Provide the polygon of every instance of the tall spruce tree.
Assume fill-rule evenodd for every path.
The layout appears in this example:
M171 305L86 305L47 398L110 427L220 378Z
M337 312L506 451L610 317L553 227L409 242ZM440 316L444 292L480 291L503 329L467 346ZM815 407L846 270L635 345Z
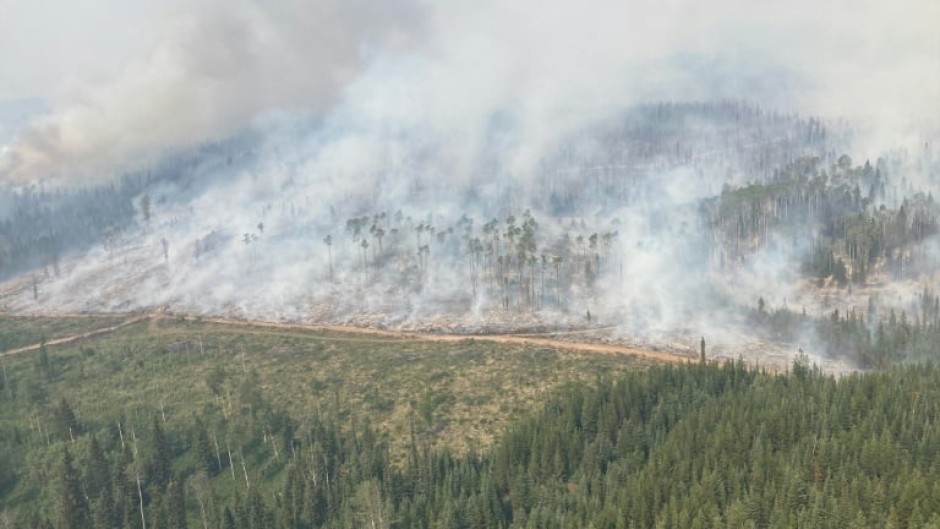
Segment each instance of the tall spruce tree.
M80 475L74 466L72 457L67 447L63 450L63 458L60 470L59 496L58 500L59 522L58 526L62 529L88 529L90 525L89 507L82 490Z

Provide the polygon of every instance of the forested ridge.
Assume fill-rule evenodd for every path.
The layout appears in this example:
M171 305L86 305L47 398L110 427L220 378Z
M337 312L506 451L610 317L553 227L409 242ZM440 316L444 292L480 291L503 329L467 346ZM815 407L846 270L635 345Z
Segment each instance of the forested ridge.
M763 296L781 310L787 293L799 295L813 318L868 287L897 292L875 298L864 323L873 332L893 309L900 317L911 283L936 289L935 239L940 211L931 193L938 165L928 144L916 152L893 151L873 160L854 161L842 151L852 134L846 125L768 111L738 101L711 103L664 103L638 106L558 140L526 175L510 174L505 156L518 123L494 118L465 187L447 186L447 162L435 155L432 138L392 136L381 140L414 152L369 175L379 190L375 195L331 193L339 176L306 169L302 160L311 153L288 155L290 143L265 146L260 130L171 154L149 169L126 175L114 183L80 189L23 188L8 192L9 211L0 216L0 278L30 270L33 278L14 282L2 302L12 309L122 310L179 304L184 312L222 312L254 296L262 315L286 309L300 319L312 312L325 319L436 325L435 317L451 321L488 312L510 321L515 315L568 325L583 321L625 325L637 335L646 327L682 325L662 315L676 311L700 315L703 306L739 314ZM248 210L212 216L203 202L234 176L245 176L264 193ZM769 267L776 274L751 285L748 299L733 294L735 275ZM250 294L221 301L210 279L225 276ZM884 365L881 360L832 347L833 353L854 356L863 366ZM649 307L653 292L670 291L671 307ZM312 137L327 144L335 133L307 122ZM78 250L89 250L85 258L69 260L60 277L60 261ZM288 275L302 287L284 289L280 279ZM273 158L280 168L258 184ZM488 324L462 321L455 325L475 330ZM76 289L89 291L88 300L66 295ZM199 278L206 295L196 295L192 278ZM826 300L816 303L814 288L825 291ZM321 204L316 194L332 196Z
M940 529L940 0L759 2L499 0L0 0L0 529Z
M638 365L616 358L575 358L529 346L379 344L375 338L263 334L158 318L113 339L39 350L0 364L0 528L254 528L767 527L940 527L940 434L938 430L940 317L934 244L940 225L940 210L930 192L938 168L929 148L858 163L837 150L847 132L826 124L732 103L647 105L554 144L522 183L502 154L513 146L513 123L494 122L462 188L437 175L452 169L430 140L393 134L380 140L408 154L367 175L377 193L333 192L347 177L308 170L302 152L285 156L249 136L172 155L158 166L103 186L72 190L16 189L0 222L0 277L32 270L32 289L20 279L5 303L32 309L100 303L114 311L153 306L157 299L190 304L201 315L258 304L281 317L341 319L372 312L374 325L418 324L443 314L472 313L474 330L488 330L484 312L495 309L511 323L543 311L569 326L619 324L621 332L683 331L693 318L727 311L761 338L879 370L832 378L801 357L787 373L765 373L740 361L632 370ZM80 319L54 322L4 321L0 346L9 349L97 323ZM209 199L221 182L238 187L245 200L234 213ZM74 260L59 274L67 252L91 249L87 263ZM789 308L786 294L796 292L813 305ZM750 272L762 281L742 288L734 281ZM453 442L462 427L469 442Z
M765 330L776 339L791 342L810 341L818 346L822 354L831 357L844 357L864 368L884 369L894 364L915 362L934 361L940 356L940 297L926 286L910 305L910 311L891 308L887 310L879 306L876 297L870 297L868 307L864 310L854 308L848 311L833 310L830 314L814 317L785 308L768 311L760 307L750 314L749 320L758 328Z
M36 432L3 429L4 521L17 527L196 527L228 528L329 527L932 527L940 526L940 368L929 363L834 378L807 364L804 357L787 374L767 374L736 362L657 367L558 391L537 414L512 424L491 451L461 456L430 445L416 430L420 417L415 416L405 459L393 460L387 439L362 419L319 409L302 418L289 415L247 382L243 383L235 415L219 416L210 409L184 421L165 421L160 409L141 410L134 419L117 413L112 421L87 421L64 399L57 404L40 444ZM39 490L10 504L10 488L17 479L37 482ZM241 423L222 441L207 424Z
M868 161L855 167L849 156L843 155L827 167L821 159L812 157L797 160L774 172L770 179L735 188L726 187L720 195L703 201L702 210L708 237L714 241L709 251L723 265L738 260L762 246L771 246L799 258L802 263L799 273L818 279L818 286L829 284L844 288L849 284L864 285L877 273L890 280L907 279L933 270L932 251L917 246L938 232L938 208L931 193L915 187L906 179L900 160L879 159L874 166Z
M467 297L486 291L497 304L527 312L545 306L574 305L602 274L616 274L618 219L611 214L620 208L660 202L670 181L662 174L680 170L696 173L695 185L720 190L717 174L734 167L737 180L764 182L780 167L803 157L833 157L829 149L842 143L847 132L837 125L833 134L822 121L769 111L734 100L714 103L659 103L629 108L598 124L565 137L543 153L530 174L511 175L509 156L519 124L495 118L472 170L474 185L456 188L439 175L452 162L434 149L433 139L392 136L382 140L414 153L371 176L384 196L370 197L363 193L324 203L309 200L316 188L302 186L302 166L284 153L291 146L278 144L267 153L257 131L167 154L164 159L115 180L82 188L64 187L48 190L36 186L4 190L10 210L0 215L0 279L19 272L42 269L42 280L58 275L61 258L99 244L109 251L139 245L153 217L173 211L159 226L165 256L184 248L197 263L220 247L244 245L285 234L329 257L320 275L332 279L348 274L351 282L380 283L390 278L408 289L421 289L430 269L469 276ZM273 186L284 192L278 199L256 204L257 209L185 240L177 230L202 212L178 206L203 193L225 193L224 187L233 177L271 170L263 165L271 155L290 170ZM661 217L653 235L674 235L671 221ZM444 203L454 210L446 216L431 214L432 205ZM330 130L313 133L316 141L329 141ZM271 218L282 217L280 227Z
M85 185L46 187L41 184L0 187L0 197L5 208L0 214L0 280L15 273L42 268L45 275L58 275L61 259L73 252L84 250L99 244L108 247L126 243L127 234L135 227L137 219L145 223L149 219L151 204L149 195L144 204L140 201L153 186L176 185L178 193L187 194L205 183L196 178L201 172L228 166L239 160L247 165L251 155L243 134L221 142L210 142L177 152L141 169L112 178L101 177Z

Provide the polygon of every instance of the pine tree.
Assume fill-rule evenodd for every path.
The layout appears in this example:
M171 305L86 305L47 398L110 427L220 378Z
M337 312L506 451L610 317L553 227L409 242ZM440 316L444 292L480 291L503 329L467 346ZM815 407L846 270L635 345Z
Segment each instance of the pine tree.
M111 490L107 489L101 493L97 500L95 500L92 507L93 513L93 524L96 529L111 529L117 526L115 524L117 517L115 511L115 506Z
M247 527L254 529L262 529L267 527L266 520L267 518L266 507L256 486L249 491L247 499Z
M61 438L67 440L74 440L81 432L80 425L73 410L64 397L61 398L55 413L57 429Z
M313 526L320 526L326 522L328 515L328 502L324 488L321 483L319 486L308 483L305 492L305 499L304 508L305 518L309 520Z
M146 475L149 482L156 486L161 490L165 488L169 481L170 475L170 467L172 459L172 454L169 443L163 430L158 417L154 414L152 426L151 435L150 457L146 466Z
M236 529L237 527L234 515L227 505L224 509L223 513L222 528L225 529Z
M188 529L185 495L183 485L180 479L176 476L169 484L167 492L166 506L168 526L169 529Z
M195 437L194 444L195 454L198 460L199 468L206 472L207 475L211 477L216 475L220 469L218 467L218 461L213 451L205 425L200 418L197 418L194 428Z
M72 457L66 446L63 455L63 462L60 471L59 498L59 526L63 529L87 529L90 525L89 508L84 496L78 471L74 468Z
M86 487L89 498L98 498L102 493L106 492L110 494L111 487L110 468L99 443L96 435L92 435L89 445L85 476Z
M164 494L159 490L151 489L149 506L148 511L148 515L147 529L169 529L164 499Z

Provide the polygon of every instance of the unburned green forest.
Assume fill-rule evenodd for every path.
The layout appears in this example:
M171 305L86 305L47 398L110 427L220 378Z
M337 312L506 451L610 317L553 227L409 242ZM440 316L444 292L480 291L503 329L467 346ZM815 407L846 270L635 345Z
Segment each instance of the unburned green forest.
M374 337L222 325L167 319L141 323L87 341L3 358L0 442L0 525L11 527L209 527L214 528L369 527L933 527L940 523L940 430L937 425L940 369L928 362L832 378L800 359L785 373L772 374L749 368L743 361L650 366L628 357L589 355L480 342L422 343Z

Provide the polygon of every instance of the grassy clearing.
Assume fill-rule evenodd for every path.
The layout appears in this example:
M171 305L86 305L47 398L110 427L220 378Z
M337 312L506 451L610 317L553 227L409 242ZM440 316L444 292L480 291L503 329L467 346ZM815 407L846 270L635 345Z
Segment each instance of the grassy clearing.
M56 513L58 473L64 447L70 447L83 466L92 432L110 449L112 463L116 465L124 440L147 448L154 421L159 421L169 434L174 453L187 454L173 462L173 471L186 478L191 491L213 490L229 502L245 484L239 462L246 461L249 475L267 490L280 490L289 458L278 455L272 432L272 410L284 410L295 422L300 445L308 441L303 437L322 416L351 429L369 423L388 444L392 463L405 464L413 432L420 443L461 453L482 453L509 424L539 408L552 392L570 384L594 384L598 379L645 367L648 361L625 355L581 353L538 346L467 340L446 342L363 333L290 329L165 318L141 320L111 332L0 358L0 516L8 510L21 516ZM56 336L108 326L116 321L28 319L16 318L18 336ZM191 436L199 420L204 425L226 470L211 478L197 473ZM73 440L62 413L63 398L76 415L81 431ZM226 462L229 448L236 454Z
M1 359L8 381L4 391L28 406L0 406L0 425L37 435L40 424L52 416L59 399L66 398L84 422L101 424L120 414L131 417L158 410L170 422L191 420L196 414L236 413L233 395L243 390L245 379L255 380L263 398L294 416L310 416L327 410L357 421L367 421L387 435L394 453L401 454L413 428L436 446L446 446L460 452L482 450L511 421L536 407L547 393L566 384L584 383L646 365L631 357L570 352L531 346L495 344L470 339L452 344L351 333L332 333L163 319L137 323L108 334L48 349L50 373L42 371L39 352ZM46 328L65 330L75 322L62 322L58 327L43 318L31 329L26 320L18 322L34 336Z
M50 340L112 326L126 320L128 316L120 315L100 315L57 317L43 317L4 315L0 314L0 353L9 350L41 342L43 339Z

